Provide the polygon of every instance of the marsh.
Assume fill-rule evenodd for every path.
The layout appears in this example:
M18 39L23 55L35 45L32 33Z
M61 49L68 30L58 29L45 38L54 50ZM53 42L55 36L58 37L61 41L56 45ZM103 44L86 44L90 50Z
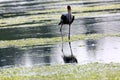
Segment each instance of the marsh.
M71 5L72 7L73 15L75 15L75 19L72 25L71 26L71 38L77 38L73 36L78 36L81 38L79 39L73 39L71 42L71 46L73 53L73 54L77 60L78 64L82 64L96 62L109 63L111 62L116 63L120 63L120 30L120 1L116 0L93 0L95 1L87 0L82 0L80 1L74 0L67 1L59 0L9 0L1 0L0 5L0 67L11 66L25 66L46 65L61 64L65 64L63 58L62 59L63 54L61 50L62 45L60 31L59 33L60 26L58 26L61 14L65 12L66 10L66 5ZM65 55L67 56L71 55L69 48L68 42L65 37L68 35L68 28L66 24L65 26L67 27L63 27L64 39L63 43L64 51ZM96 38L92 36L97 35ZM102 34L103 36L104 37L100 37ZM89 35L91 36L87 37L85 37Z

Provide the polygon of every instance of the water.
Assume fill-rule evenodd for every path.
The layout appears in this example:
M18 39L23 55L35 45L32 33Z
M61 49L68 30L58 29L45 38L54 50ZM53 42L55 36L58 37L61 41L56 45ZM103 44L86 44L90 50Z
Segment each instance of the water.
M0 40L15 40L31 38L47 38L60 37L59 26L57 25L59 22L59 18L62 12L63 13L65 12L63 11L59 11L64 8L69 4L74 7L84 7L82 8L88 7L107 6L115 5L119 5L120 1L118 0L110 0L88 1L90 0L82 1L70 1L52 0L48 0L44 1L40 0L23 0L19 1L13 0L4 1L4 0L0 2L1 9L0 7ZM69 44L68 42L64 42L63 45L64 55L61 50L62 46L61 42L57 44L45 45L27 46L23 46L22 48L11 46L1 47L0 50L0 65L1 67L6 66L26 66L43 65L60 64L64 64L63 55L67 56L71 55ZM82 11L73 10L73 14L75 15L75 20L73 24L72 23L71 34L72 35L86 34L84 35L93 34L115 34L120 32L120 8L115 7L115 8L106 9L102 10L98 9L92 11L86 10ZM95 62L110 63L108 62L120 63L120 37L115 36L113 37L106 37L99 39L91 39L75 41L71 42L71 46L72 48L73 54L76 58L79 64L83 64L88 63ZM68 28L66 24L64 28L63 27L63 32L65 36L68 34ZM57 10L55 11L57 12L53 11L52 10ZM47 10L51 10L51 11L47 11Z

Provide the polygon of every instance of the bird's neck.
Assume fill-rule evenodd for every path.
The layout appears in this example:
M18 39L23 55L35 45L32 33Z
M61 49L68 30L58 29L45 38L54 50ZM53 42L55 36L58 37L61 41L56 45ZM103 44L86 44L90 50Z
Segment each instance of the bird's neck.
M68 15L71 16L72 12L71 14L71 10L68 10Z
M68 17L69 23L71 20L71 14L72 16L71 10L68 10Z

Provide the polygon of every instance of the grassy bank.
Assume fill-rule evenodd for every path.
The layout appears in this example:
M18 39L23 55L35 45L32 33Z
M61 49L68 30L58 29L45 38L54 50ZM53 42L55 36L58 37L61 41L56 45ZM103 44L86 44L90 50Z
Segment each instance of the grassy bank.
M75 65L71 64L60 65L46 66L40 66L27 68L23 67L19 67L3 69L0 69L1 73L0 71L0 80L120 80L120 64L110 63L111 64L96 63L92 63L90 64L86 64L82 65L74 64Z

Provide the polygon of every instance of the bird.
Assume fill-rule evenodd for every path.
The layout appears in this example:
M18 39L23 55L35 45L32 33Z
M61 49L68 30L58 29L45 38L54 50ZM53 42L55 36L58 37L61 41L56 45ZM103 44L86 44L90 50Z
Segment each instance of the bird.
M67 13L66 14L62 14L61 17L61 19L58 25L61 25L60 30L62 36L62 28L64 24L70 25L69 26L69 31L68 38L70 41L70 33L71 25L73 22L75 18L75 16L73 16L71 10L71 6L69 5L67 5Z
M63 48L63 41L62 28L64 24L70 25L69 26L69 33L68 38L70 41L70 33L71 25L73 22L75 18L75 16L73 16L71 10L71 6L69 5L67 5L67 13L66 14L62 14L60 19L61 19L58 25L61 25L60 30L62 38L62 50L63 56L62 57L65 63L77 63L77 59L76 58L73 54L71 46L71 42L69 42L70 52L71 50L71 55L70 56L66 56L64 53Z

